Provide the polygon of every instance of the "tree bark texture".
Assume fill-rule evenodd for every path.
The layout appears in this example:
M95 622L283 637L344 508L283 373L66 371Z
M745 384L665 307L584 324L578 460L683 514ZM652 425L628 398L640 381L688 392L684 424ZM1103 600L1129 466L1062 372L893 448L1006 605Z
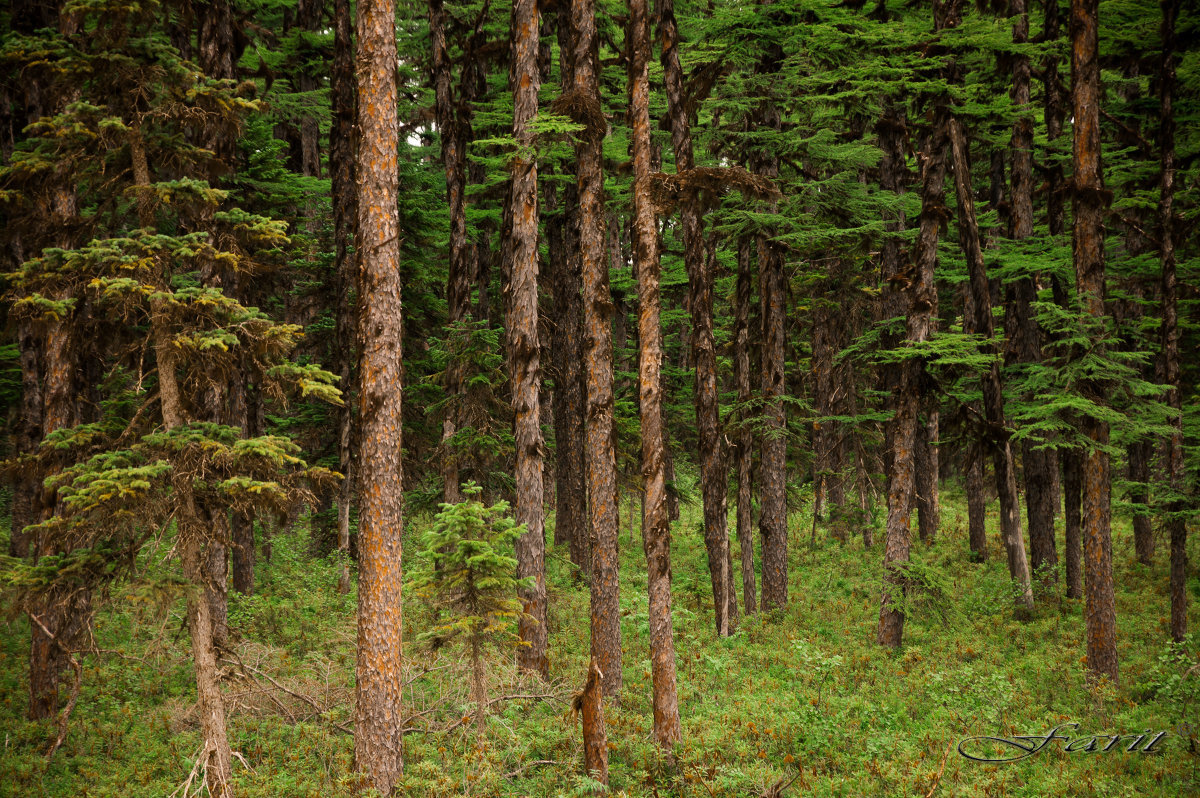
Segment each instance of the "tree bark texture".
M601 148L606 125L601 108L598 78L598 43L593 0L571 0L574 35L573 96L578 106L587 109L583 115L586 127L577 140L580 251L582 263L587 439L588 504L592 530L591 649L603 674L605 696L619 692L622 683L620 618L617 550L619 530L614 415L612 338L610 325L613 311L605 253L602 156Z
M1064 506L1064 535L1066 590L1066 598L1077 599L1083 597L1082 546L1082 522L1081 518L1082 496L1082 479L1083 457L1081 452L1074 450L1064 450L1062 459Z
M587 681L578 701L581 714L584 748L585 769L592 778L607 786L609 782L608 775L608 748L603 707L603 675L594 656L590 662Z
M940 415L935 391L931 397L926 400L924 417L918 420L918 437L916 449L915 502L918 513L918 533L923 545L934 545L940 524L939 475L939 437Z
M1023 537L1021 531L1019 502L1017 497L1016 470L1010 434L1005 423L1002 386L998 361L993 360L989 370L983 377L982 383L987 442L992 451L997 491L999 495L1001 534L1006 546L1010 576L1019 587L1016 603L1016 613L1019 618L1027 617L1033 606L1033 598ZM949 119L950 143L953 155L956 193L960 220L960 242L967 260L973 317L966 324L968 331L990 340L994 334L990 293L970 183L970 170L965 131L957 119ZM987 344L983 351L994 354L994 348Z
M1106 204L1101 158L1100 105L1102 101L1098 44L1098 0L1070 0L1070 23L1073 129L1074 195L1073 251L1077 288L1083 310L1097 324L1102 324L1105 312L1104 211ZM1109 424L1096 418L1084 418L1080 424L1082 434L1091 441L1091 449L1083 454L1082 527L1085 579L1088 668L1093 676L1108 676L1115 684L1119 679L1116 645L1116 617L1111 555L1111 480L1109 456L1103 449L1109 443ZM1104 403L1104 388L1098 384L1083 387L1093 400Z
M689 191L681 199L681 216L685 264L690 287L689 308L692 325L690 342L695 371L694 395L697 426L701 488L704 517L704 535L713 594L715 626L719 636L728 636L736 629L737 603L727 525L727 469L721 432L713 312L713 266L706 257L703 238L703 225L697 197ZM694 168L693 150L679 55L679 35L672 0L659 0L656 10L659 16L662 46L661 55L677 174Z
M524 612L519 623L520 648L517 656L521 667L548 679L546 608L544 514L542 460L543 445L540 415L540 350L538 330L538 198L537 165L534 153L535 136L529 125L537 114L540 79L538 60L540 30L536 0L515 0L512 10L514 133L519 150L511 165L512 261L509 273L507 332L514 415L516 520L527 528L516 545L519 578L533 578L533 587L519 590Z
M650 52L650 34L646 0L629 0L631 125L634 173L634 259L637 267L639 298L639 387L642 448L641 472L644 501L642 537L647 563L647 586L649 609L650 654L653 690L653 727L656 743L668 751L681 737L676 680L676 669L671 600L670 535L664 450L661 364L663 359L660 308L658 235L651 193L648 60Z
M387 797L403 771L402 666L402 443L401 386L402 316L399 252L396 53L394 0L359 0L357 7L358 59L358 204L360 313L359 317L360 365L359 581L356 679L355 760L368 785Z

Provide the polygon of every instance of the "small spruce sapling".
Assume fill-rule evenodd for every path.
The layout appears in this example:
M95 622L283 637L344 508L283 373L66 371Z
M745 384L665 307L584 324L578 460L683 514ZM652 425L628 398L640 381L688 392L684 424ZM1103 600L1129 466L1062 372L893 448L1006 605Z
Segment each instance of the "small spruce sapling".
M475 702L477 731L482 737L486 707L484 648L489 644L499 648L507 644L519 644L515 623L524 612L516 593L526 580L516 578L517 562L513 555L516 541L525 531L524 525L518 525L506 515L509 505L502 501L488 507L477 499L483 489L472 481L463 488L466 501L454 504L443 503L432 527L421 536L420 564L412 582L416 594L440 616L431 629L418 638L435 649L458 640L469 653L472 670L472 698Z

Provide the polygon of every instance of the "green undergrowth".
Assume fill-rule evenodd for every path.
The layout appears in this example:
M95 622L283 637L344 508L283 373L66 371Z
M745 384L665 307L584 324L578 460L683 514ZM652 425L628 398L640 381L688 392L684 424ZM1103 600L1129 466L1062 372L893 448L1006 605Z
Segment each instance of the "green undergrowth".
M746 619L727 640L714 635L699 506L686 506L673 534L673 596L683 741L669 757L653 746L645 572L640 540L623 524L621 590L625 685L619 702L606 705L612 791L631 796L757 796L788 783L787 796L1179 796L1200 794L1200 670L1196 640L1180 651L1168 647L1165 545L1149 569L1134 562L1129 521L1118 517L1114 530L1121 686L1089 685L1084 667L1084 603L1041 593L1033 620L1021 624L1012 618L1012 593L991 505L989 562L969 562L963 496L943 493L942 530L932 548L915 543L911 576L926 588L909 597L904 648L892 654L873 643L879 609L882 544L864 552L860 536L838 544L821 525L811 546L811 517L801 510L791 517L789 606L783 611ZM55 733L52 723L26 721L28 625L22 618L0 625L0 796L179 796L201 747L181 601L151 597L135 584L116 586L98 617L98 654L83 655L84 686L64 744L48 764L43 755ZM258 563L256 595L231 600L234 657L223 666L238 796L351 796L355 597L337 595L338 561L309 559L306 527L274 539L272 561ZM405 695L411 730L405 740L405 796L569 796L594 794L599 786L583 775L579 721L570 713L571 693L582 686L588 657L588 595L561 547L547 554L552 681L548 685L518 675L510 662L493 659L489 676L490 714L482 739L468 720L467 669L452 652L421 647L414 639L433 620L415 602L405 607L405 651L411 658ZM1071 736L1169 731L1152 753L1065 752L1059 742L1015 764L988 765L960 757L955 745L969 736L1035 735L1068 723ZM147 556L140 574L151 578L166 568L161 551ZM430 519L417 517L405 531L407 554Z

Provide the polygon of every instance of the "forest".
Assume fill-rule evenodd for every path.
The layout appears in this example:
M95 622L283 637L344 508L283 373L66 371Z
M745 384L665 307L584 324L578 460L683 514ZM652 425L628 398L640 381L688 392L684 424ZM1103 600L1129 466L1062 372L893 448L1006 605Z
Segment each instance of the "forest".
M1200 498L1200 9L1195 0L512 0L12 0L0 9L0 704L0 796L921 796L1179 796L1200 794L1200 651L1196 527Z

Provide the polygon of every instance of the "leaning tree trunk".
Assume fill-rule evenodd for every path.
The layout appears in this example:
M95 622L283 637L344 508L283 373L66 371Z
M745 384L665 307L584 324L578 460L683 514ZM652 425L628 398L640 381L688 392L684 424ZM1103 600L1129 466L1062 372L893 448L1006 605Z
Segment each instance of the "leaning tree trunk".
M511 164L511 195L512 222L508 301L508 355L514 413L516 520L527 528L516 544L518 577L533 580L532 587L521 587L520 596L524 611L519 623L520 648L518 657L521 667L548 679L546 609L544 515L542 468L542 440L540 416L540 348L538 336L538 200L537 167L534 155L535 136L530 124L537 113L540 78L538 67L539 24L536 0L515 0L512 10L514 134L520 153Z
M704 251L702 218L696 195L688 190L681 199L681 215L685 262L690 288L689 307L692 324L691 351L695 369L695 398L705 539L713 596L716 631L719 636L729 636L736 627L737 607L727 526L726 494L728 482L720 422L716 349L713 328L713 273ZM661 61L663 66L673 147L677 173L685 173L695 165L678 48L679 38L672 0L659 0L657 11L660 19L662 44Z
M402 675L402 546L401 381L402 321L398 201L396 45L394 0L358 0L358 202L360 314L360 412L359 579L356 681L355 762L369 786L388 796L402 774L403 720L401 709Z
M648 59L650 51L650 35L646 0L629 0L631 117L634 176L634 252L639 288L639 388L642 441L642 477L644 496L643 543L647 561L647 586L649 606L650 651L653 691L653 726L656 743L668 751L680 740L681 732L676 683L676 665L671 610L670 535L664 453L661 363L663 358L659 289L660 266L656 222L651 195Z
M580 250L582 255L584 334L584 355L586 375L588 503L593 537L591 596L591 649L601 670L606 696L618 693L622 684L620 616L617 549L619 530L614 418L613 359L610 319L612 306L607 265L604 256L604 229L602 143L606 130L598 83L598 41L593 0L572 0L572 20L574 28L574 82L569 96L580 121L586 126L577 139Z
M1000 501L1001 532L1007 551L1010 576L1020 588L1016 600L1017 618L1027 619L1034 605L1028 566L1021 529L1015 465L1010 435L1005 423L1002 386L998 363L993 359L989 370L982 380L984 412ZM970 171L965 132L959 120L949 119L949 128L954 164L956 194L960 218L960 240L967 262L974 317L966 324L969 331L990 340L994 333L990 295L970 182ZM994 353L991 345L985 345L985 353Z
M1073 252L1078 294L1085 314L1096 327L1102 326L1105 312L1104 210L1106 201L1101 160L1100 105L1102 101L1098 41L1098 0L1072 0L1070 29L1072 87L1074 179L1074 211ZM1109 442L1109 423L1094 417L1085 417L1080 424L1082 434L1091 442L1083 460L1082 521L1086 601L1088 667L1093 676L1108 676L1115 684L1119 679L1116 645L1116 621L1111 548L1111 480L1109 456L1105 450ZM1085 394L1100 405L1105 401L1105 387L1094 383L1083 387Z
M1175 32L1180 0L1163 0L1161 26L1163 47L1160 70L1160 119L1159 142L1161 158L1160 198L1158 206L1162 295L1162 357L1164 380L1168 387L1168 403L1176 414L1172 422L1172 431L1167 441L1166 474L1172 496L1166 507L1165 528L1170 544L1170 576L1171 634L1174 641L1182 643L1187 633L1186 550L1187 529L1183 503L1179 495L1183 488L1184 475L1178 313L1178 286L1176 268L1174 212L1173 208L1175 168L1175 121L1173 115L1173 95L1176 76L1175 47Z

